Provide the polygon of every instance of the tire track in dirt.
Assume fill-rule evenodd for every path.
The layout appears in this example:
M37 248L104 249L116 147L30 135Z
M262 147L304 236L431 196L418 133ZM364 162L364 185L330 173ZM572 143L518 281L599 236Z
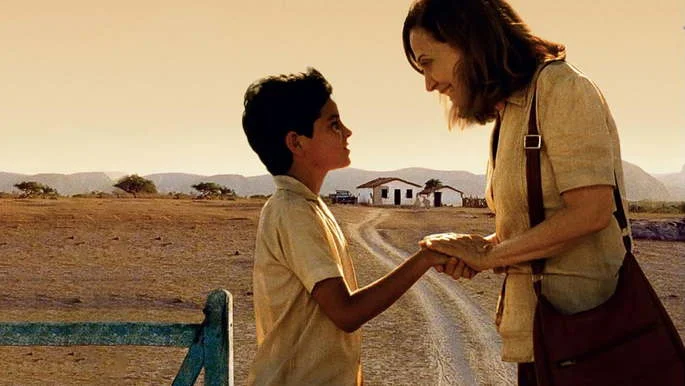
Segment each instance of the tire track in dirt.
M500 354L501 341L494 327L490 316L471 300L460 285L449 277L442 275L428 274L415 284L409 292L419 304L431 324L429 334L434 358L438 360L436 385L512 385L515 378L514 366L501 361ZM368 215L350 227L350 237L391 270L409 256L408 252L397 248L383 239L375 228L388 216L388 212L376 209L370 211Z

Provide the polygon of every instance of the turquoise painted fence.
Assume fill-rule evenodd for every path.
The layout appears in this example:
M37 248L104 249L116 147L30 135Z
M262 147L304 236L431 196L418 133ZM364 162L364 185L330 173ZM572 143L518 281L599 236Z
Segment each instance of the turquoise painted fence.
M173 382L173 386L193 385L204 366L205 370L204 385L233 386L233 323L232 296L227 290L219 289L209 293L204 310L205 318L202 324L188 324L141 322L100 322L46 323L42 322L22 323L0 323L0 346L57 346L90 345L116 346L122 345L165 346L190 347Z

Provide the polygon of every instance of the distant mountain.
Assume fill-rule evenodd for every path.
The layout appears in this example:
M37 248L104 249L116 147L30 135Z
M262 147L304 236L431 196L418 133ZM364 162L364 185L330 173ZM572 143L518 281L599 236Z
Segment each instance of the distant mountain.
M428 179L435 178L439 179L445 184L450 185L472 196L482 196L485 183L484 176L461 171L442 171L418 168L411 168L392 171L369 171L351 168L347 168L333 171L327 175L320 193L325 194L340 189L354 191L356 187L366 182L379 177L397 177L422 186ZM271 175L248 177L237 175L225 175L203 176L189 174L168 173L144 176L154 182L160 192L179 192L190 193L194 191L190 186L199 182L214 182L218 184L227 186L235 190L238 195L245 196L257 194L271 194L275 189Z
M486 176L463 171L453 171L418 168L408 168L390 171L370 171L352 168L346 168L330 172L321 188L321 194L327 194L339 189L354 191L357 186L379 177L396 177L423 186L427 180L434 178L463 192L468 196L483 197ZM233 174L207 176L182 173L158 173L142 176L153 181L160 193L178 192L185 193L197 193L191 186L200 182L212 182L230 187L240 196L248 196L258 194L271 194L275 190L271 175L247 177ZM8 192L17 191L12 185L24 181L37 181L48 185L58 190L61 195L70 195L95 191L112 192L115 181L127 173L119 172L100 172L68 174L45 174L29 175L0 172L0 191ZM658 179L650 175L637 166L624 161L624 169L627 191L627 199L632 200L648 199L661 201L676 200L685 200L685 169L679 173L658 176Z
M266 175L251 177L246 177L239 175L221 175L205 176L193 174L171 173L145 175L144 177L154 182L159 192L164 193L170 192L193 193L198 193L191 186L201 182L212 182L229 187L235 191L239 196L248 196L256 194L271 194L274 190L274 185L270 175Z
M118 179L127 175L127 173L118 171L110 171L108 172L104 172L108 177L114 181L118 181Z
M5 192L10 192L16 190L13 186L14 184L22 182L27 180L25 175L21 174L2 172L0 172L0 191Z
M684 165L679 173L659 174L655 174L654 177L661 181L670 193L671 200L678 201L685 201L685 165Z
M628 200L641 200L670 201L671 197L669 192L662 182L647 173L639 167L623 160L623 165L626 190L626 195Z
M9 192L17 190L12 186L23 181L35 181L49 186L55 189L62 195L71 195L96 191L111 192L113 189L113 183L112 179L102 172L98 172L67 174L42 174L28 175L0 172L0 191Z
M160 193L176 192L189 193L194 190L191 186L198 183L206 181L206 177L194 174L178 173L160 173L156 174L146 175L143 177L152 180Z

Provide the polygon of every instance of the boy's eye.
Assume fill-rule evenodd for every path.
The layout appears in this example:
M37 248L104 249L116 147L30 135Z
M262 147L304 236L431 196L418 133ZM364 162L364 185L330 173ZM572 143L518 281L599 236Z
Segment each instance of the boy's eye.
M341 129L341 127L340 122L336 121L337 122L333 122L330 127L335 131L340 131Z

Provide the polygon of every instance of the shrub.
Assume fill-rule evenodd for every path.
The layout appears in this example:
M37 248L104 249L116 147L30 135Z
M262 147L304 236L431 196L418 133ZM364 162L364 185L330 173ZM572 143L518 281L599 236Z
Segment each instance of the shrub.
M131 175L125 176L118 180L118 181L114 186L126 192L132 194L135 198L139 193L157 194L157 190L155 185L152 181L139 176L135 174Z
M629 202L629 211L632 213L646 213L669 214L685 213L685 202L681 201L675 202L642 200L638 201Z
M35 181L26 181L16 184L13 186L22 191L20 198L30 198L39 196L43 198L56 198L59 194L56 189L44 184L39 183Z

